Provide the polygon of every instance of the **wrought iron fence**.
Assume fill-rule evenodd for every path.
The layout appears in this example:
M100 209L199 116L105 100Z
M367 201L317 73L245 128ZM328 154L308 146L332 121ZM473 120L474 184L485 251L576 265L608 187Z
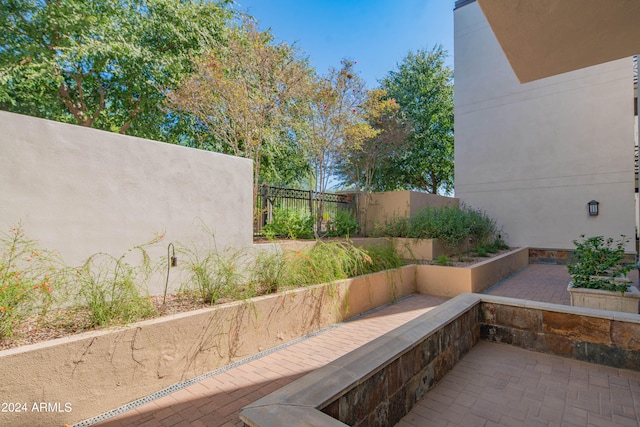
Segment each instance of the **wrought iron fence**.
M254 236L261 235L262 228L273 220L274 209L295 210L302 210L310 213L311 217L315 220L321 208L323 217L321 233L324 229L328 220L335 218L338 210L348 210L352 212L355 210L354 196L351 194L321 193L310 190L303 190L263 185L257 197L257 202L255 207L254 222Z

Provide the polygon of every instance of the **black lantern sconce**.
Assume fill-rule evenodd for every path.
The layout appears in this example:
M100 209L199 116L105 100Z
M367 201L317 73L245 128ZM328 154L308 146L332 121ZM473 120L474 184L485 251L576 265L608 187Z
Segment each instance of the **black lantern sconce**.
M591 200L588 204L588 211L590 216L597 216L599 213L599 202L595 201L596 200Z

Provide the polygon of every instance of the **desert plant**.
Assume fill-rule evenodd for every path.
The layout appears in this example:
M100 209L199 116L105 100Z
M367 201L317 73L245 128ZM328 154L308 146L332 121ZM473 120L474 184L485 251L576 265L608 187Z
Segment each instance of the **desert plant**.
M395 246L389 243L390 244L369 247L363 250L371 260L371 262L365 263L363 274L373 273L380 271L398 268L404 265L395 248Z
M598 289L621 292L623 293L628 289L629 281L621 280L633 268L632 264L625 262L625 253L624 248L629 239L622 235L620 239L616 240L599 236L585 238L585 235L580 235L581 241L576 240L572 241L576 247L571 254L571 258L567 265L568 270L572 280L572 287Z
M278 288L282 285L285 278L285 259L281 251L272 252L268 251L260 251L255 257L251 274L251 282L258 287L263 289L265 293L272 293L277 292Z
M15 328L30 315L37 314L42 318L54 302L54 292L57 288L58 272L61 268L61 263L57 256L51 252L41 249L36 242L26 237L22 225L11 228L9 232L0 236L0 339L11 336Z
M317 241L313 247L287 253L286 257L285 280L288 285L299 286L324 283L398 267L403 264L392 245L366 249L356 247L350 242L327 242Z
M182 286L181 292L188 294L194 294L206 304L215 304L220 298L243 298L242 292L247 289L243 275L240 268L244 257L244 252L229 249L225 251L218 251L215 245L205 250L200 250L196 248L187 248L180 245L176 249L186 258L187 280Z
M274 208L272 221L263 227L263 233L267 238L284 237L291 239L304 238L312 238L314 221L311 215L307 210L299 209L290 209Z
M91 255L80 267L69 269L68 278L72 281L75 292L75 302L89 311L89 327L104 326L117 323L127 323L154 315L155 309L149 298L145 295L142 286L148 279L152 272L151 260L146 249L162 239L162 234L147 243L130 248L119 257L106 253L101 252ZM135 252L140 256L135 264L130 264Z
M371 261L370 257L362 250L347 242L327 242L317 241L313 247L288 253L286 257L287 262L286 271L286 280L289 285L300 286L330 282L335 280L344 279L360 274L365 270L364 264Z

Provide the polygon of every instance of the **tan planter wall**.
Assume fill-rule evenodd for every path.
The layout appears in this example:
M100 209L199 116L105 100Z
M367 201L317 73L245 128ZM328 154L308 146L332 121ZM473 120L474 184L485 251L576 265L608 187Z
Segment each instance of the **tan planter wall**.
M0 419L2 425L60 425L84 420L172 385L289 341L415 292L415 266L407 266L399 269L308 288L303 288L250 300L137 323L125 329L92 332L0 352L3 377L0 383L0 396L9 401L34 403L39 402L61 402L61 408L70 403L71 412L53 413L2 413Z
M622 312L637 314L639 313L640 299L640 292L637 287L631 286L623 295L619 292L612 292L604 290L581 288L573 288L570 283L567 289L570 294L572 306Z
M430 265L416 265L416 279L418 292L428 294L440 296L453 297L465 292L481 292L528 265L528 248L520 248L469 267L453 267Z
M463 252L462 244L458 249L450 249L437 239L422 239L400 238L393 238L392 240L395 246L399 256L403 259L421 261L430 261L442 256L449 256Z
M390 238L353 237L348 240L356 247L368 248L393 244L400 258L413 261L429 261L443 255L449 256L463 251L463 247L452 250L436 239L391 238ZM278 244L284 251L299 251L315 245L316 241L306 240L279 241ZM253 245L256 247L266 246L262 245Z

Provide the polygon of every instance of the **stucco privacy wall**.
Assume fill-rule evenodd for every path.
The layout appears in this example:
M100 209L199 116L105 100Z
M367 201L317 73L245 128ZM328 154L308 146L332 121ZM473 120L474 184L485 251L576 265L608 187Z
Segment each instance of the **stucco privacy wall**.
M21 222L28 236L39 241L42 247L58 251L67 264L77 265L95 252L108 252L117 257L130 247L151 240L155 232L166 233L164 240L151 254L154 258L166 257L168 242L199 243L206 237L202 225L214 232L217 248L233 247L240 248L252 245L252 164L250 160L102 131L4 112L0 112L0 229L4 232ZM164 287L163 279L149 285L156 294Z
M456 196L466 203L483 209L502 226L510 245L549 248L573 248L572 241L582 234L616 237L622 234L632 238L626 250L634 252L634 125L632 60L624 59L524 84L519 83L478 5L474 1L456 9L454 13L455 69L455 167ZM600 202L600 216L588 217L586 205L592 198Z
M412 217L419 211L427 207L458 206L459 200L455 198L413 191L406 190L402 191L382 192L377 193L363 194L359 195L358 204L362 213L366 209L366 214L367 228L369 232L373 230L375 224L382 224L396 217Z

